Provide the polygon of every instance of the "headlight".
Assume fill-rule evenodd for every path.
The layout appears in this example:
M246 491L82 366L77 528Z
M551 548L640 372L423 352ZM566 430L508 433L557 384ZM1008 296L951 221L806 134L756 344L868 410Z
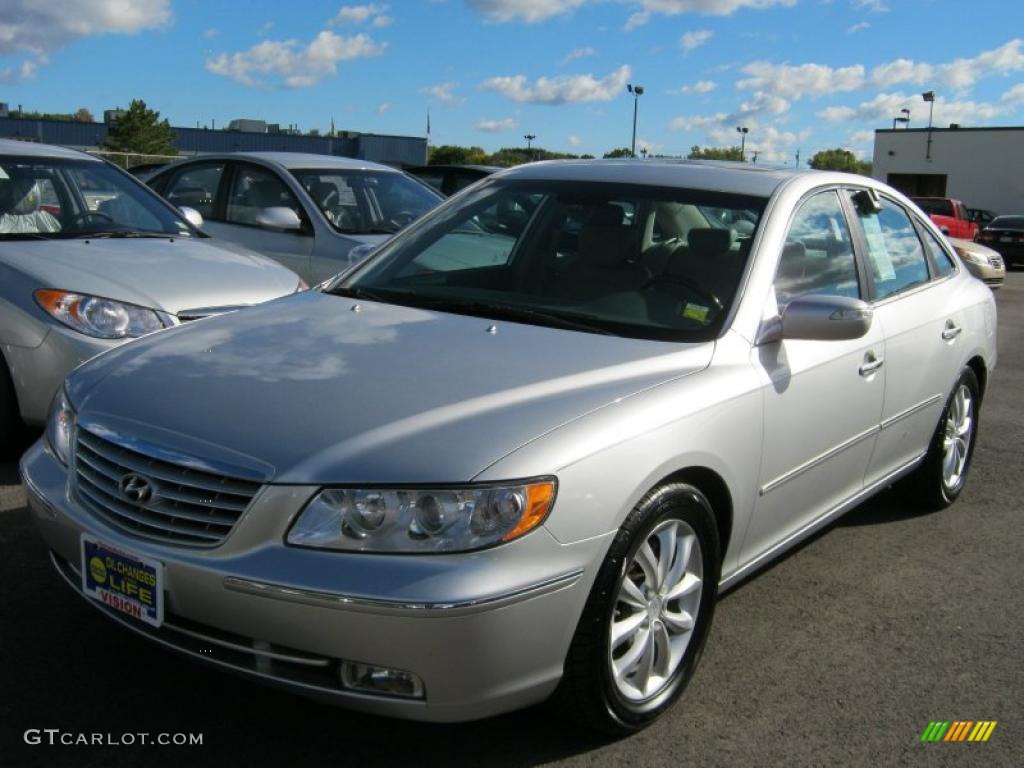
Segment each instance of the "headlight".
M62 323L79 332L92 337L110 339L135 338L166 327L159 315L153 310L105 298L57 290L37 290L34 295L40 306L49 314Z
M69 463L71 448L71 441L75 420L75 414L62 387L53 400L46 428L46 438L55 455L65 466Z
M476 550L518 538L541 524L548 515L555 497L555 480L548 479L535 482L495 486L443 489L326 489L318 493L306 507L288 533L287 544L337 550L382 553L444 553Z

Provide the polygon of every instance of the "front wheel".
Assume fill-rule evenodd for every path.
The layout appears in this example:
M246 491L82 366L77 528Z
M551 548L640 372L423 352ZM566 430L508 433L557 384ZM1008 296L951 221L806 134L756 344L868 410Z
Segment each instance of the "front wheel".
M678 699L694 671L710 628L720 570L720 553L717 528L710 504L700 491L686 484L673 484L651 491L628 516L613 542L597 576L572 643L556 700L568 714L589 727L620 735L637 731L654 721Z
M964 368L944 408L927 453L921 465L900 484L900 490L908 501L928 509L938 510L950 506L963 490L972 457L977 434L980 402L980 388L974 370Z

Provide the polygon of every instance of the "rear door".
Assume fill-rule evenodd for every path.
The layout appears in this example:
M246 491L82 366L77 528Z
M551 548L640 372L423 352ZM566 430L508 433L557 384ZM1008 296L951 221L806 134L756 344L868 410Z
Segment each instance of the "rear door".
M857 234L864 252L876 321L884 334L885 395L879 435L865 481L870 484L921 456L926 450L947 396L959 372L964 316L956 298L956 282L952 278L954 266L944 247L932 233L896 200L882 196L880 212L857 211Z

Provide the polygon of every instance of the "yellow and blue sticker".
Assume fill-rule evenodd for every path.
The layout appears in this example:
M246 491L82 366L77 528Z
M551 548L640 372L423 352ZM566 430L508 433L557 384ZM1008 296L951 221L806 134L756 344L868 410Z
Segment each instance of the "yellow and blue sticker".
M112 547L84 534L81 540L82 584L84 594L119 612L156 627L161 626L163 619L162 567L159 562Z

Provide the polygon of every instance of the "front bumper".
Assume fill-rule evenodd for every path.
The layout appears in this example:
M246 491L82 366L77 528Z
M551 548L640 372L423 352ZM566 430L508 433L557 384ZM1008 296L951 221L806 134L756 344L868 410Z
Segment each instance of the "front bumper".
M222 546L206 550L172 547L132 537L91 516L68 492L67 472L40 440L22 459L21 472L35 521L50 548L56 570L81 594L78 571L80 539L85 532L113 545L162 562L164 570L165 622L158 630L121 616L91 598L87 602L127 627L193 658L307 696L381 715L440 722L468 721L527 706L547 698L557 685L570 642L597 569L614 534L562 546L543 528L508 545L464 555L388 556L318 552L284 546L282 534L315 487L264 486ZM341 659L411 671L423 680L426 697L416 700L358 693L341 688L338 670Z

